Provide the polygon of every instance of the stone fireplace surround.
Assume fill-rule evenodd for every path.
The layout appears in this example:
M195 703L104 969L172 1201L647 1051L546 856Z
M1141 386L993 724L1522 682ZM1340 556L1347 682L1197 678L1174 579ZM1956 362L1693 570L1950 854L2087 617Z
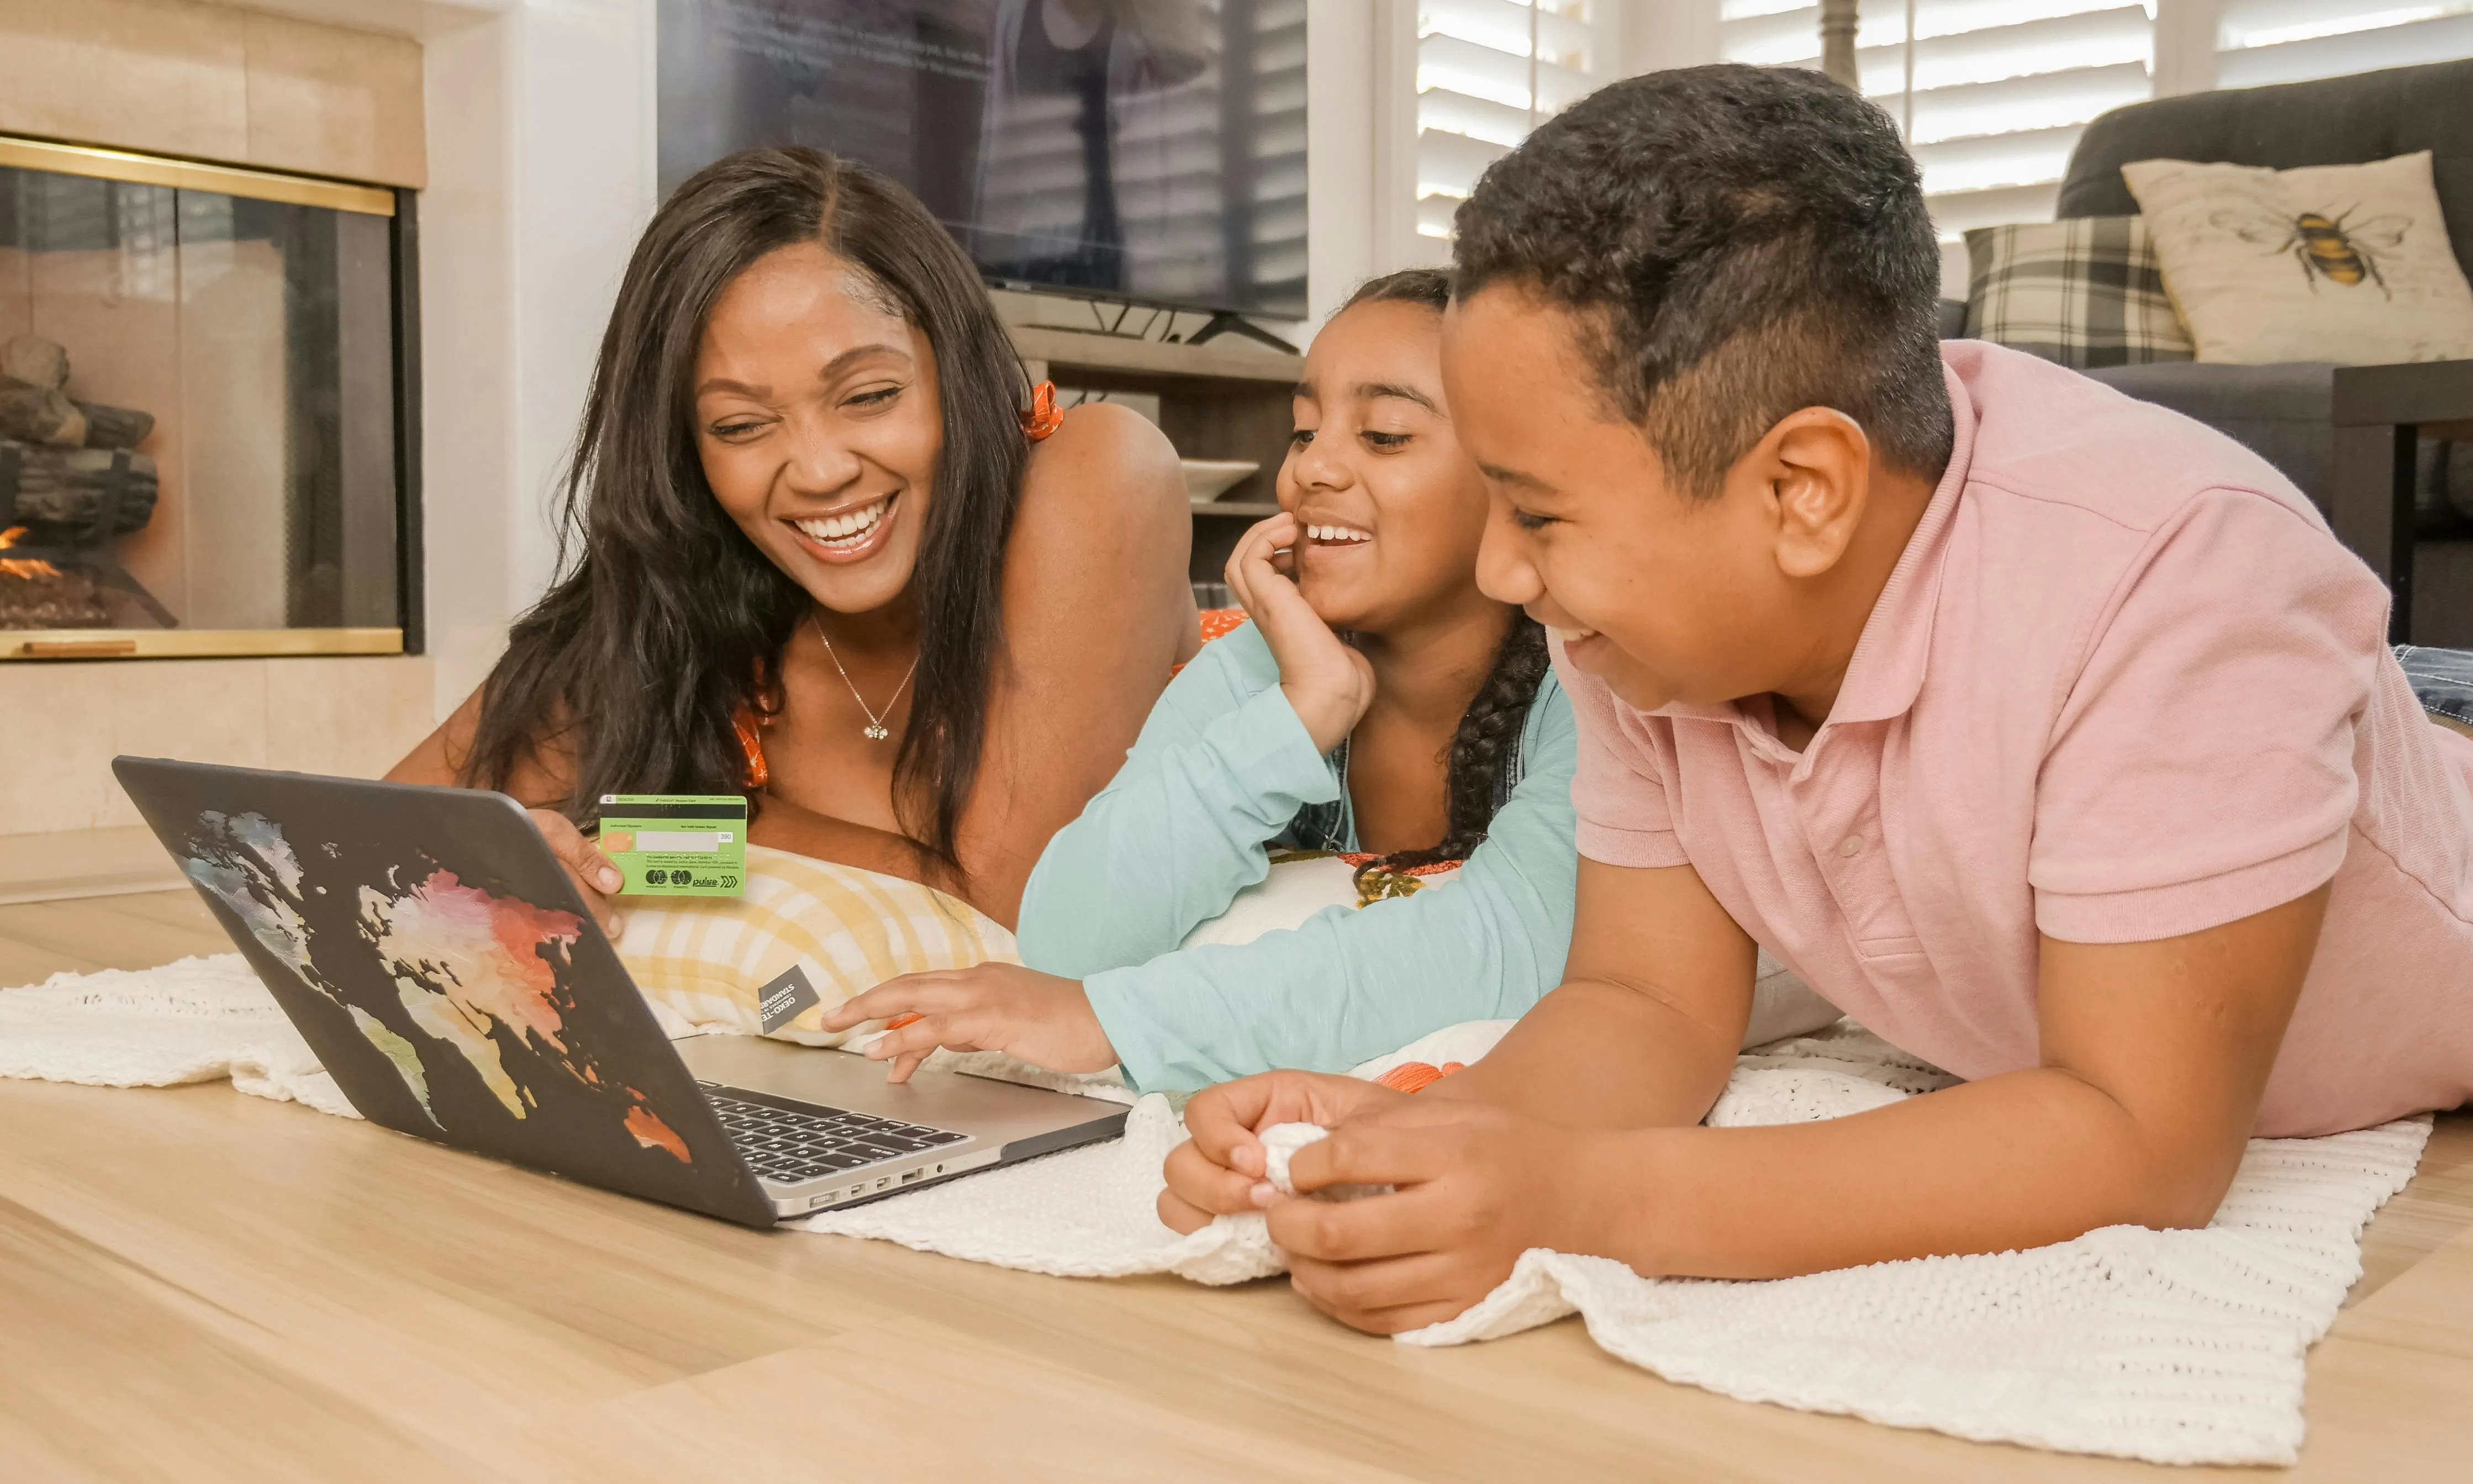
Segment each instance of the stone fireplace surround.
M421 46L407 38L189 0L0 0L0 132L420 189L426 181ZM131 826L136 818L108 772L111 755L124 752L320 772L374 775L435 725L432 661L423 656L15 662L0 663L0 835Z

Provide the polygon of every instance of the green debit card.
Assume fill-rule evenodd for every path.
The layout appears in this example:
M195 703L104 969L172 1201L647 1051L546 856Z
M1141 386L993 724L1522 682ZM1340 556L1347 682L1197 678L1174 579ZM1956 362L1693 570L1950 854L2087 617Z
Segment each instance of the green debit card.
M712 897L737 897L743 893L748 802L739 796L649 795L608 795L600 798L598 847L625 872L621 895Z

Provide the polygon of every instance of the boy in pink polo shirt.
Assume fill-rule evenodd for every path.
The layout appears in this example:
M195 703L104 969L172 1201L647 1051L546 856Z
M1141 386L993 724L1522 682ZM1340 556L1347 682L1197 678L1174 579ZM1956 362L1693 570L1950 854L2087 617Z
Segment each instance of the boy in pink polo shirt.
M1712 66L1618 83L1558 117L1488 173L1460 215L1444 377L1496 501L1479 581L1549 625L1580 726L1578 907L1566 979L1483 1062L1412 1098L1350 1079L1275 1072L1198 1095L1161 1211L1177 1228L1263 1204L1302 1293L1348 1324L1389 1332L1448 1318L1494 1287L1528 1246L1614 1257L1647 1274L1765 1278L1900 1257L2031 1247L2111 1224L2204 1225L2251 1137L2323 1134L2462 1103L2473 1090L2473 741L2428 723L2385 639L2389 595L2293 487L2254 455L2197 424L2018 352L1935 340L1937 251L1912 162L1884 114L1812 72ZM1722 1131L1696 1126L1730 1075L1760 945L1864 1025L1969 1081L1945 1090L1828 1123ZM1255 1130L1300 1119L1336 1131L1294 1159L1296 1185L1391 1184L1397 1193L1342 1205L1270 1197Z

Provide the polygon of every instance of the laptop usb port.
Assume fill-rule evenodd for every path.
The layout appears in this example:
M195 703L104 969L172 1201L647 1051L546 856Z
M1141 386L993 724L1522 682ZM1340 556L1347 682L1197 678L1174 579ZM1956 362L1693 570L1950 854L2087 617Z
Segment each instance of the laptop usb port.
M914 1169L900 1175L900 1182L905 1184L918 1180L926 1172L923 1169Z

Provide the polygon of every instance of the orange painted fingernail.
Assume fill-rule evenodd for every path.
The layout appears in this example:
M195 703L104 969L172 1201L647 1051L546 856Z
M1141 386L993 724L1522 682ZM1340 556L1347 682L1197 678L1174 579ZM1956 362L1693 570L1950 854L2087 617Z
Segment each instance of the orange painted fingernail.
M922 1013L905 1013L888 1020L885 1025L886 1030L896 1030L917 1022L924 1018Z
M1414 1094L1438 1080L1447 1073L1429 1064L1419 1062L1409 1062L1399 1065L1376 1079L1378 1085L1406 1093Z

